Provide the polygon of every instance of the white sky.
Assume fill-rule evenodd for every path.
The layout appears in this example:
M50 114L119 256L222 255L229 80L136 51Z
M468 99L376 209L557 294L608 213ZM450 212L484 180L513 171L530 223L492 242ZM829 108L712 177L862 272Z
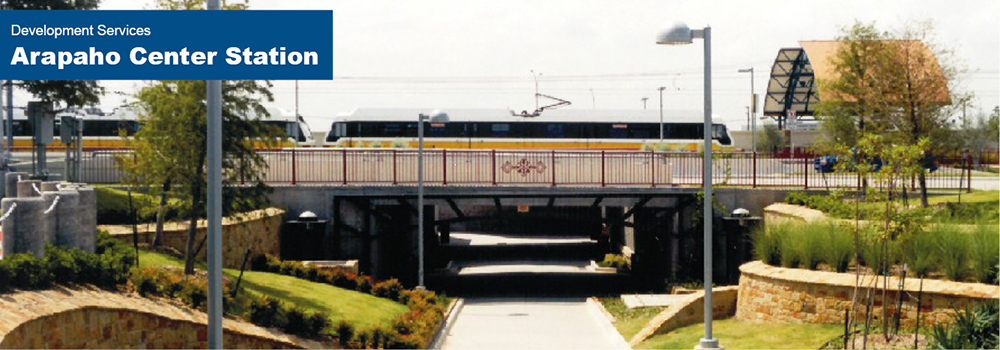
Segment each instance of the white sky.
M964 89L977 95L971 110L988 110L1000 103L1000 1L854 1L668 1L472 0L398 1L250 0L251 9L332 9L334 14L334 81L300 81L300 110L314 130L327 130L335 113L363 107L490 108L533 109L534 85L530 70L541 72L540 92L572 101L574 109L642 109L642 97L649 97L648 109L658 109L658 86L667 86L663 101L666 109L702 109L702 49L700 41L688 46L660 46L652 41L657 30L679 19L694 27L713 26L714 111L733 129L746 125L745 108L749 100L749 74L736 73L738 68L756 67L756 92L764 92L771 63L781 47L796 47L799 40L832 39L855 20L872 21L889 30L911 20L933 20L939 43L951 48L968 73L962 76ZM293 81L274 81L275 105L291 110L294 106ZM103 0L103 9L143 9L149 1L125 0ZM106 81L107 89L131 91L142 82ZM110 95L103 104L107 109L121 102L121 97Z

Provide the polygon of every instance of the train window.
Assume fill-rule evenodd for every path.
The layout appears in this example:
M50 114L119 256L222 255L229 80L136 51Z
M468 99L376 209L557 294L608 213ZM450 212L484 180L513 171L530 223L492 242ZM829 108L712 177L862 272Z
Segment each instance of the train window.
M700 124L684 123L686 124L670 124L665 127L665 137L669 139L702 139L702 128Z
M554 124L548 124L546 128L546 133L545 135L549 138L563 138L565 134L564 131L564 127L562 124L558 124L552 123Z
M628 125L623 123L619 124L612 124L610 132L610 138L628 138Z
M510 125L505 123L494 123L491 127L493 137L505 137L509 135L510 129Z

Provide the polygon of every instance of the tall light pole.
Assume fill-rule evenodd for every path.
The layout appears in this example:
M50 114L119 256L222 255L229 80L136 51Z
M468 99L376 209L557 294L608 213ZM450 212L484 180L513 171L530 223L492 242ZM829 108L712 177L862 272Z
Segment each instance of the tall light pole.
M739 69L738 72L741 73L750 73L751 81L751 101L750 105L751 125L752 153L756 153L756 117L757 101L757 97L755 93L754 74L754 68L752 67L747 69Z
M704 264L704 336L697 347L703 349L717 349L721 348L717 339L712 336L712 236L712 204L713 200L712 191L712 116L711 63L711 28L691 29L683 22L678 22L659 33L656 38L656 43L672 45L693 43L693 38L702 38L704 42L704 113L703 136L704 140L703 153L703 192Z
M206 202L207 210L207 250L208 274L207 278L208 290L208 340L207 349L223 349L222 316L223 307L222 288L222 227L221 223L222 205L222 115L221 111L222 89L221 80L206 80L207 132L206 136L207 142L207 198ZM221 10L219 0L207 0L207 10Z
M433 124L441 124L449 122L449 116L444 112L440 110L434 110L429 115L419 114L418 121L418 193L417 197L418 217L418 235L417 239L418 243L418 288L425 288L424 278L425 274L424 263L424 168L423 156L424 126L425 120Z
M642 97L641 100L643 104L643 110L646 110L647 105L646 103L648 99L648 97Z
M664 140L663 109L663 93L666 88L662 86L658 88L659 94L659 140L662 145Z
M295 108L293 126L293 133L294 147L299 147L299 135L300 131L299 124L299 81L295 79Z

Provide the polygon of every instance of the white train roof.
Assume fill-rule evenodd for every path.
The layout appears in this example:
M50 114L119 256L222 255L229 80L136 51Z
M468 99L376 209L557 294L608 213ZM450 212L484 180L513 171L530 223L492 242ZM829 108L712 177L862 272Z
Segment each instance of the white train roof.
M659 109L635 110L597 110L575 109L560 109L543 111L539 117L530 117L512 116L510 109L457 109L443 109L452 121L495 122L634 122L658 123L660 119ZM337 114L335 121L415 121L420 113L429 114L433 109L405 108L356 108L349 112ZM698 110L663 110L663 123L701 123L703 119L703 112ZM712 115L716 123L722 123L718 115Z

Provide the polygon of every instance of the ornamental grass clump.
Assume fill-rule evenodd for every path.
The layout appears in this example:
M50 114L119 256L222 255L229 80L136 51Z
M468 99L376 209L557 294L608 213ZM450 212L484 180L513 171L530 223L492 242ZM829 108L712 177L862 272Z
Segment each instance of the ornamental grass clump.
M754 255L756 259L760 260L769 265L780 265L780 252L776 234L774 232L777 230L786 230L787 228L777 225L769 227L762 225L757 228L752 232L751 237Z
M825 241L821 249L822 260L834 270L837 272L846 272L853 254L853 240L851 231L841 225L834 223L825 224Z
M935 235L928 231L921 230L903 240L901 244L902 259L911 274L917 277L923 278L930 274L938 266L937 257L937 244Z
M971 235L963 232L953 225L934 225L929 232L935 236L937 245L937 254L939 258L940 268L947 278L954 281L965 281L971 274L970 268L972 251L973 249Z
M802 266L811 270L816 270L821 261L822 261L828 247L827 241L829 228L832 224L826 223L812 222L799 225L792 231L796 242L792 243L797 247L797 252L799 260Z
M978 282L987 283L996 283L998 275L998 263L1000 263L1000 234L995 224L984 224L978 226L972 237L972 274Z

